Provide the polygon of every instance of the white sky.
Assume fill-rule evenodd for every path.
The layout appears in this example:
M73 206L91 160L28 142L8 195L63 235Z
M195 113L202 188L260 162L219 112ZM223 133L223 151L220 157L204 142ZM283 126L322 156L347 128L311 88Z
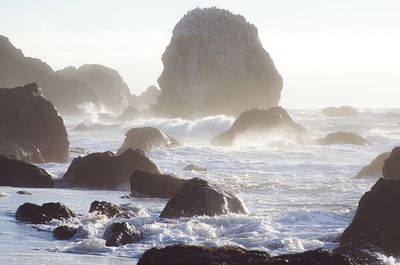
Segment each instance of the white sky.
M70 65L79 66L86 63L98 63L114 68L119 71L129 85L133 93L139 93L152 84L158 85L156 81L162 70L161 56L169 42L173 27L187 11L196 7L216 6L244 16L251 23L256 24L264 48L269 52L284 80L281 105L290 108L315 108L330 105L351 105L359 107L399 107L400 91L400 0L252 0L242 1L230 0L208 1L181 0L157 1L119 0L87 0L83 1L75 0L62 1L46 0L0 0L0 34L9 37L12 43L28 56L40 58L56 70Z

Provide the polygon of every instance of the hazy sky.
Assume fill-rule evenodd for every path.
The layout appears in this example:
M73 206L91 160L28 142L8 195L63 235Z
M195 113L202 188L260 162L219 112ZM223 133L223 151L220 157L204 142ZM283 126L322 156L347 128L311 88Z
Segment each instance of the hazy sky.
M256 24L264 48L269 52L284 80L281 105L290 108L314 108L329 105L341 105L346 104L361 107L400 107L400 0L280 0L240 1L232 0L208 1L176 0L162 1L108 0L61 1L47 0L0 0L0 35L7 35L13 44L24 51L25 55L42 59L55 69L60 69L70 65L79 66L86 63L98 63L114 68L119 71L134 93L138 93L153 84L158 85L156 81L162 70L161 56L169 42L173 27L187 11L196 7L205 7L214 6L227 9L234 13L243 15L251 23Z

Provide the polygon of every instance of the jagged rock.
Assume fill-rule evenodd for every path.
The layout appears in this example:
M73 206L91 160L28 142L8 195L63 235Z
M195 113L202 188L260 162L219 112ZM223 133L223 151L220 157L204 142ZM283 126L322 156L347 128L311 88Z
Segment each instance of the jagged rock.
M36 166L12 157L0 155L0 186L24 187L39 188L52 188L54 185L54 181L51 176L44 170Z
M211 216L220 215L228 213L246 213L244 206L240 200L232 194L219 188L218 186L211 184L204 180L197 178L193 178L193 179L186 181L178 193L170 199L160 215L161 218L172 218L189 217L206 215Z
M392 151L387 159L385 160L384 165L382 169L383 175L386 178L400 179L400 147L395 147Z
M19 140L19 143L13 141L9 141L5 140L0 142L0 154L7 156L14 157L20 160L33 163L45 163L45 161L37 147L31 144L26 140Z
M126 137L122 146L118 151L117 154L120 154L126 150L130 148L134 149L138 149L146 152L154 148L162 147L166 148L170 148L175 147L180 145L178 141L164 133L156 128L150 127L143 127L141 128L132 128L126 133Z
M176 194L182 187L186 180L178 178L174 176L161 174L154 174L147 172L140 171L136 171L131 174L130 180L130 185L132 196L139 196L161 198L170 198Z
M283 139L290 139L300 143L305 143L308 141L307 130L303 127L292 120L286 110L280 107L274 107L267 110L254 109L242 112L229 129L212 139L212 144L216 145L227 146L234 144L235 139L241 136L248 135L249 138L252 138L252 135L259 135L267 137L269 133L274 133L279 134L279 137Z
M130 218L133 216L130 211L116 204L104 201L98 202L100 201L93 201L90 207L89 212L98 212L101 214L105 215L110 218L119 217Z
M19 153L21 148L23 152L33 154L26 156L27 160L31 159L34 162L44 162L40 160L42 159L47 162L64 162L68 157L68 151L69 145L68 136L62 119L58 114L52 103L45 99L40 88L37 84L33 83L21 87L17 87L10 89L0 88L0 151L4 142L10 149L10 142L14 142Z
M129 104L135 108L136 109L143 110L147 109L152 105L156 104L158 96L161 94L161 90L159 89L155 86L150 86L142 93L138 96L134 95L131 95L128 100Z
M323 145L347 144L358 145L370 145L370 143L364 138L358 134L357 133L347 132L334 132L336 133L331 133L325 136L325 138L319 139L316 142L316 144Z
M154 106L153 110L160 115L186 117L190 118L217 114L236 115L248 109L257 107L262 108L267 108L278 105L283 84L282 79L269 55L263 47L259 39L257 28L240 15L235 15L226 10L215 8L197 8L187 13L177 24L174 29L171 40L162 57L164 69L158 80L162 93L158 98L158 104Z
M359 173L356 176L356 178L371 177L381 177L383 176L382 169L384 165L386 159L390 156L390 152L389 152L378 155L370 164L369 164L361 169Z
M94 188L101 189L115 189L122 184L128 183L131 173L136 170L140 170L152 173L160 173L157 166L140 150L127 149L126 151L116 156L111 152L93 153L83 157L79 157L74 159L63 177L63 182L76 187Z
M68 240L72 238L77 232L77 228L72 227L63 225L58 227L53 230L53 235L56 239L61 240Z
M141 240L142 236L142 232L135 227L125 222L116 222L112 224L105 230L105 231L102 238L106 240L105 246L118 246L135 243Z
M322 113L326 116L347 117L356 116L358 115L358 113L357 109L354 108L349 106L342 106L340 107L328 107L322 110Z
M193 164L188 164L190 165L186 165L183 169L185 171L191 171L206 172L208 171L207 168L200 167Z
M66 206L58 202L56 203L45 203L41 206L35 204L29 203L25 203L18 208L16 214L16 218L17 220L35 224L43 224L47 223L53 219L57 219L60 220L70 218L76 216L74 212Z

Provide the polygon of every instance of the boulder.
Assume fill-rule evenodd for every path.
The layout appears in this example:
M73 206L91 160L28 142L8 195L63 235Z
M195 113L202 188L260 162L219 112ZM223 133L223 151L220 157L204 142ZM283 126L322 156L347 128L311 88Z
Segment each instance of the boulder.
M384 165L386 159L390 156L390 152L386 152L388 153L383 153L379 155L369 164L361 169L359 173L356 176L356 178L371 177L381 177L383 176L382 169Z
M20 140L19 143L12 141L4 141L0 142L0 154L3 155L7 156L14 157L20 160L32 163L45 163L45 161L37 147L29 143L28 141L24 140Z
M33 194L28 191L24 190L19 190L21 191L17 191L17 194L24 195L31 195Z
M17 87L10 89L0 88L0 151L6 149L12 150L13 144L16 149L15 153L28 153L22 156L31 162L65 162L68 157L69 142L67 133L62 119L58 114L52 103L44 98L40 87L37 84L33 83L21 87Z
M158 102L153 109L160 115L194 118L205 116L223 114L231 116L235 116L244 111L255 107L266 108L277 106L279 103L283 82L269 54L263 47L259 38L257 28L242 16L233 14L225 9L211 8L195 8L182 17L173 30L171 41L167 47L162 57L164 68L162 73L158 80L162 93L158 98Z
M232 194L219 188L218 186L211 184L204 180L197 178L193 178L193 179L186 181L180 191L170 199L160 215L161 218L172 218L189 217L206 215L211 216L220 215L230 213L246 213L244 206L240 200Z
M112 224L105 230L105 231L102 238L106 240L105 246L119 246L129 244L136 243L141 240L142 236L142 232L135 227L125 222L116 222Z
M126 137L122 146L118 151L117 154L120 154L129 148L142 150L142 151L146 152L152 149L161 147L166 148L170 148L175 147L180 145L178 141L166 134L156 128L150 127L144 127L140 128L132 128L126 133Z
M140 170L153 173L160 173L157 166L139 150L128 149L119 155L116 155L111 152L93 153L83 157L79 157L74 159L63 177L63 182L75 187L93 188L100 189L114 189L123 184L128 183L131 173L136 170Z
M366 244L371 244L381 248L386 255L392 255L396 256L400 255L400 229L398 225L400 222L400 213L398 210L398 203L400 200L400 179L390 179L380 178L371 189L363 195L359 202L356 213L351 223L343 233L340 240L340 245L344 246L348 245L353 247L357 247Z
M16 220L22 221L34 224L43 224L47 223L53 219L63 220L69 218L76 216L74 212L66 206L58 202L56 203L45 203L41 206L35 204L29 203L25 203L18 208L16 214Z
M358 114L358 110L350 106L342 106L340 107L328 107L323 109L322 112L325 116L342 117L346 117L357 116Z
M152 105L156 104L158 96L161 94L161 90L159 89L155 86L150 86L143 92L139 95L137 96L135 95L131 95L128 100L129 104L135 108L141 110L143 110L147 109Z
M131 218L133 216L129 210L122 207L113 203L108 202L104 201L98 202L100 201L93 201L90 207L89 212L97 212L110 218L119 217L127 218Z
M383 175L385 178L400 179L400 147L395 147L392 151L387 159L385 160L384 165L382 169Z
M39 188L52 188L54 185L54 181L51 176L44 170L34 165L25 162L20 160L13 157L0 155L0 186L24 187Z
M158 198L166 198L168 199L174 196L182 187L186 180L178 178L174 176L161 174L153 174L148 172L138 171L134 171L130 178L130 187L132 196L140 196Z
M268 138L270 134L274 134L275 138L277 133L280 139L294 140L295 142L302 143L308 142L307 130L303 127L292 120L286 110L281 107L274 107L267 110L255 109L249 110L242 113L239 116L228 130L220 134L212 139L212 144L223 146L231 146L239 136L246 136L251 139L255 135Z
M53 235L56 239L61 240L68 240L72 238L77 232L77 228L72 227L63 225L64 226L59 226L53 230Z
M370 145L370 143L364 138L358 134L357 133L347 132L334 132L336 133L331 133L325 136L325 138L319 139L316 142L316 144L321 145L329 145L342 144L363 145Z
M206 172L208 171L207 168L200 167L193 164L188 164L190 165L186 165L183 169L183 171L193 171L202 172Z

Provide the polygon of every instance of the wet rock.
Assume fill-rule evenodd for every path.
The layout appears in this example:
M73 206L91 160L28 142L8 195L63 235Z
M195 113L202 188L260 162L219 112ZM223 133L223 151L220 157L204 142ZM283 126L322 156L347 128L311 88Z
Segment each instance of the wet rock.
M130 148L134 149L138 149L146 152L152 149L161 147L166 148L170 148L175 147L180 145L178 141L159 130L155 128L151 127L145 127L141 128L132 128L126 133L126 137L122 146L118 151L117 154L119 154Z
M138 150L127 149L126 151L116 156L111 152L93 153L83 157L79 157L74 159L63 177L63 182L76 187L80 187L102 189L115 189L120 185L128 183L131 173L136 170L140 170L153 173L159 173L158 167L148 158L145 155L142 151Z
M358 114L358 110L350 106L342 106L340 107L328 107L322 110L322 112L325 116L340 117L348 117L357 116Z
M400 147L395 147L392 151L387 159L385 160L384 165L382 169L383 175L385 178L400 179Z
M381 177L383 176L382 169L384 165L386 159L390 157L390 152L389 152L378 155L370 164L369 164L361 169L359 173L356 176L356 178L371 177Z
M17 194L24 195L31 195L33 194L29 192L24 190L20 190L22 191L17 191Z
M58 202L56 203L45 203L41 206L35 204L29 203L25 203L18 208L16 214L16 218L17 220L35 224L43 224L47 223L53 219L63 220L69 218L76 216L74 212L66 206Z
M200 167L193 164L188 164L190 165L186 165L183 169L183 171L193 171L202 172L206 172L208 171L207 168Z
M31 144L25 140L26 141L20 140L19 143L12 141L1 141L0 144L0 154L5 156L14 157L20 160L30 163L45 163L45 160L37 147Z
M90 207L89 212L93 212L97 211L101 214L105 215L110 218L119 217L129 218L133 216L129 211L129 210L122 207L113 203L108 202L104 201L98 202L100 201L93 201Z
M293 140L299 143L304 143L308 142L307 130L303 127L292 120L286 110L280 107L274 107L267 110L255 109L249 110L242 113L240 115L231 126L231 128L212 139L211 143L215 145L228 146L232 145L234 143L235 139L241 136L246 136L251 139L255 135L268 138L270 134L278 135L279 138L285 140Z
M162 174L154 174L146 172L140 171L136 171L131 174L130 180L130 185L132 196L138 196L158 198L170 198L176 194L182 187L186 181L186 180L178 178L174 176Z
M331 133L326 136L325 138L319 139L316 142L316 144L323 145L347 144L358 145L370 145L370 143L364 138L358 134L357 133L347 132L334 132L336 133Z
M50 175L44 170L34 165L25 162L20 160L13 157L0 155L0 186L24 187L41 188L52 188L54 185L54 181Z
M172 218L189 217L206 215L211 216L220 215L228 213L246 213L244 206L240 200L232 194L219 188L218 186L211 184L204 180L197 178L193 178L193 179L186 181L179 192L170 199L160 215L161 218Z
M60 226L54 229L53 234L54 237L59 240L68 240L72 238L77 232L77 228L72 227L63 225L64 226Z
M135 227L125 222L116 222L112 224L105 230L105 231L102 238L106 240L106 246L119 246L129 244L136 243L141 240L142 236L142 232Z

